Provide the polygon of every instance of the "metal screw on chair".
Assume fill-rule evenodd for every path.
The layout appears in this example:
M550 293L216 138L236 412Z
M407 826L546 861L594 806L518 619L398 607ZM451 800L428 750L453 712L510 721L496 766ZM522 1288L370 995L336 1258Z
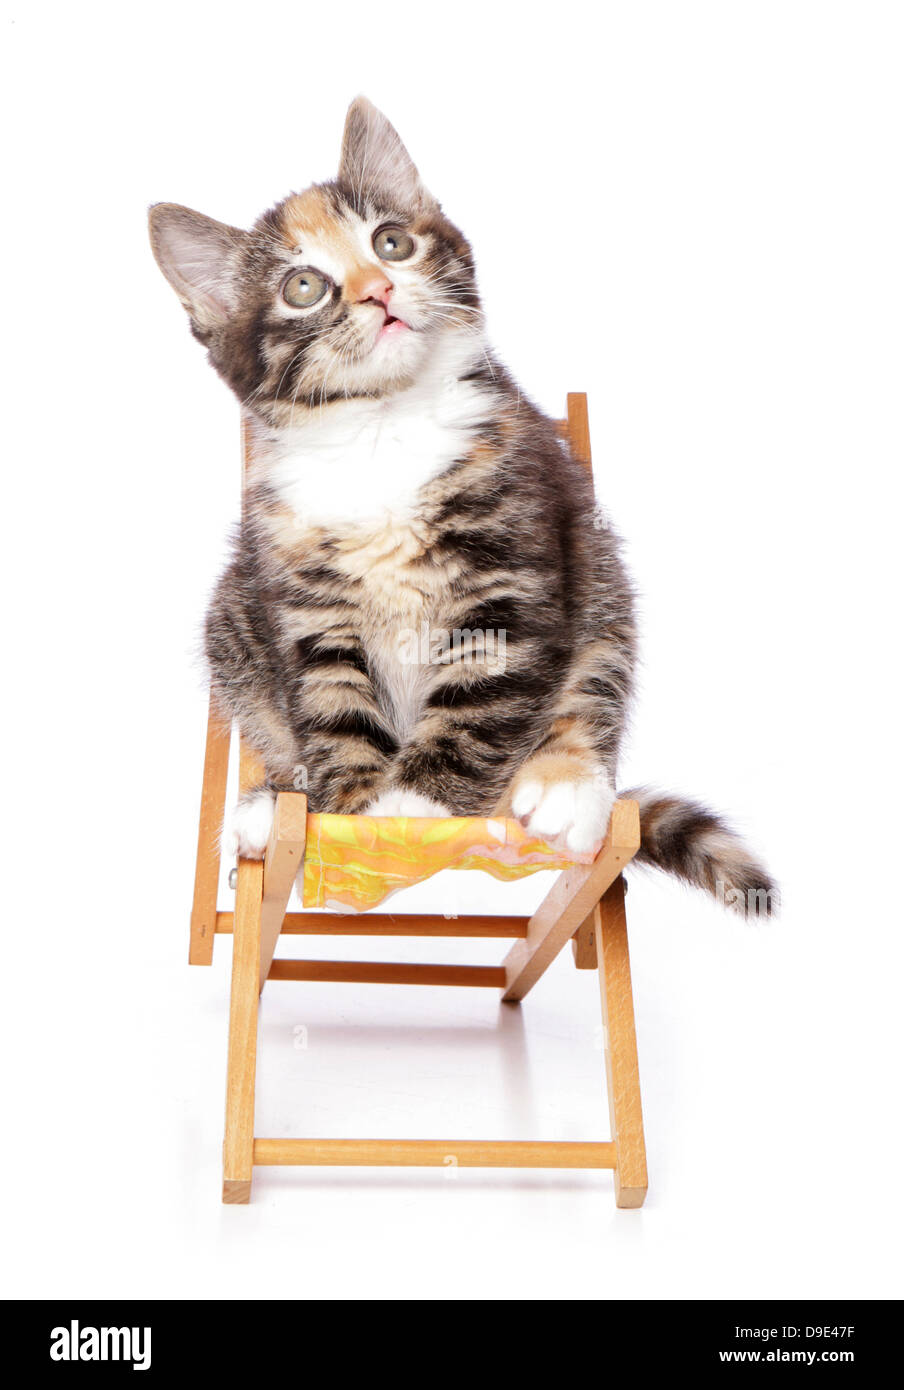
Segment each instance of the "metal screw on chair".
M229 871L228 880L228 885L231 890L235 890L237 886L237 865Z

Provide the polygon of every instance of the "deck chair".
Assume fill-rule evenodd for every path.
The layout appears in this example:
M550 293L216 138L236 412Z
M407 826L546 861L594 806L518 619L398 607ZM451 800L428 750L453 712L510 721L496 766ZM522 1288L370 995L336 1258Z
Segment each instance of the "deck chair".
M254 1167L273 1165L447 1165L514 1168L596 1168L613 1170L616 1206L635 1209L645 1201L647 1179L622 871L640 846L639 816L636 801L616 801L603 845L592 862L565 867L533 916L472 916L462 917L366 912L355 918L325 910L286 912L293 884L312 847L311 827L315 821L366 822L369 817L311 817L303 792L279 793L271 836L263 860L239 859L234 876L234 911L219 911L220 842L232 729L211 700L206 740L189 953L191 965L210 965L216 935L233 934L222 1201L232 1204L249 1202ZM569 940L578 970L598 970L611 1129L609 1142L466 1140L450 1138L368 1139L267 1138L254 1135L254 1115L259 996L267 980L380 983L495 988L507 1004L519 1004ZM273 959L278 936L331 935L508 938L513 943L499 966ZM567 416L558 426L577 458L591 466L586 396L575 392L567 397ZM255 750L239 741L239 785L244 790L262 778ZM245 467L251 454L248 430L243 429ZM516 822L502 824L523 835Z

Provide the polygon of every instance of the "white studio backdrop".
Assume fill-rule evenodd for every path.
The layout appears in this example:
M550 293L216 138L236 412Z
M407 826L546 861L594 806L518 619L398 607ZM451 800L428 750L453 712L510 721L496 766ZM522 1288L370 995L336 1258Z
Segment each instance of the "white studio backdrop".
M255 6L7 4L4 19L5 460L5 1045L9 1080L6 1230L8 1296L771 1297L900 1295L899 983L901 322L904 316L900 6L875 3L558 4L553 11L491 4L383 9L354 1L323 11L265 1ZM175 200L243 226L288 191L334 173L345 107L363 91L395 122L429 185L473 241L492 339L528 394L559 415L568 389L588 391L598 493L625 544L642 605L644 670L622 777L680 789L731 812L784 884L784 919L750 929L671 883L635 875L628 902L652 1190L643 1213L616 1213L605 1175L264 1172L248 1210L218 1205L229 943L207 972L184 965L206 701L197 653L199 624L238 509L238 407L208 367L146 245L146 205ZM598 1010L591 981L563 958L514 1020L493 1001L456 992L279 985L264 1002L259 1105L271 1132L605 1137ZM399 905L521 911L543 888L446 875ZM479 959L479 949L451 942L440 956Z

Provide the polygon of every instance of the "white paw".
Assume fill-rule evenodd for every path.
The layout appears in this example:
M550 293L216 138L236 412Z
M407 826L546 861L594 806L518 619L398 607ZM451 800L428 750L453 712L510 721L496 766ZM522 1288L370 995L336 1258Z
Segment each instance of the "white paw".
M616 792L607 773L601 772L575 780L549 782L527 779L520 783L513 798L512 807L514 814L531 834L549 841L558 841L574 853L587 854L597 847L605 836Z
M243 797L236 806L231 816L231 851L241 857L258 859L263 857L269 839L275 812L275 794L264 789L249 796Z
M448 808L416 792L396 788L387 791L370 803L364 814L377 817L391 817L398 816L443 818L452 815Z

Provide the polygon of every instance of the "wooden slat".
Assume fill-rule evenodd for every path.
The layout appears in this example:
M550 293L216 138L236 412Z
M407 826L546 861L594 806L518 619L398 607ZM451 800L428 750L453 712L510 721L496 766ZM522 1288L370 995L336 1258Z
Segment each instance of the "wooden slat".
M211 965L217 918L217 896L220 867L219 841L225 803L231 731L229 721L219 712L212 693L210 697L204 761L193 900L190 924L189 964Z
M505 971L503 966L486 966L380 962L303 960L277 959L272 962L268 978L272 980L300 980L357 983L402 984L499 987L505 984Z
M606 837L595 861L590 865L578 865L562 873L529 922L526 940L515 943L504 961L507 983L502 998L507 1001L521 1000L538 980L555 957L585 919L604 893L637 851L640 843L639 813L637 802L624 800L614 804Z
M349 936L399 936L495 938L525 938L529 920L528 916L506 916L476 915L450 919L438 914L336 914L324 912L299 912L285 914L282 929L282 935ZM218 912L216 916L216 932L227 934L233 932L234 918L232 912Z
M267 979L294 882L303 862L306 836L307 798L303 793L281 793L277 796L273 824L264 859L263 894L261 925L259 988L262 989Z
M642 1206L647 1190L647 1174L634 1015L624 896L624 881L620 876L609 888L594 913L594 928L598 959L602 1010L606 1041L605 1051L611 1126L616 1149L615 1191L617 1207L634 1208Z
M592 471L592 461L586 393L568 393L567 398L568 439L573 454Z
M610 1142L496 1141L434 1140L274 1139L260 1138L254 1141L254 1164L264 1166L286 1165L393 1166L437 1166L581 1168L614 1168L616 1147Z

